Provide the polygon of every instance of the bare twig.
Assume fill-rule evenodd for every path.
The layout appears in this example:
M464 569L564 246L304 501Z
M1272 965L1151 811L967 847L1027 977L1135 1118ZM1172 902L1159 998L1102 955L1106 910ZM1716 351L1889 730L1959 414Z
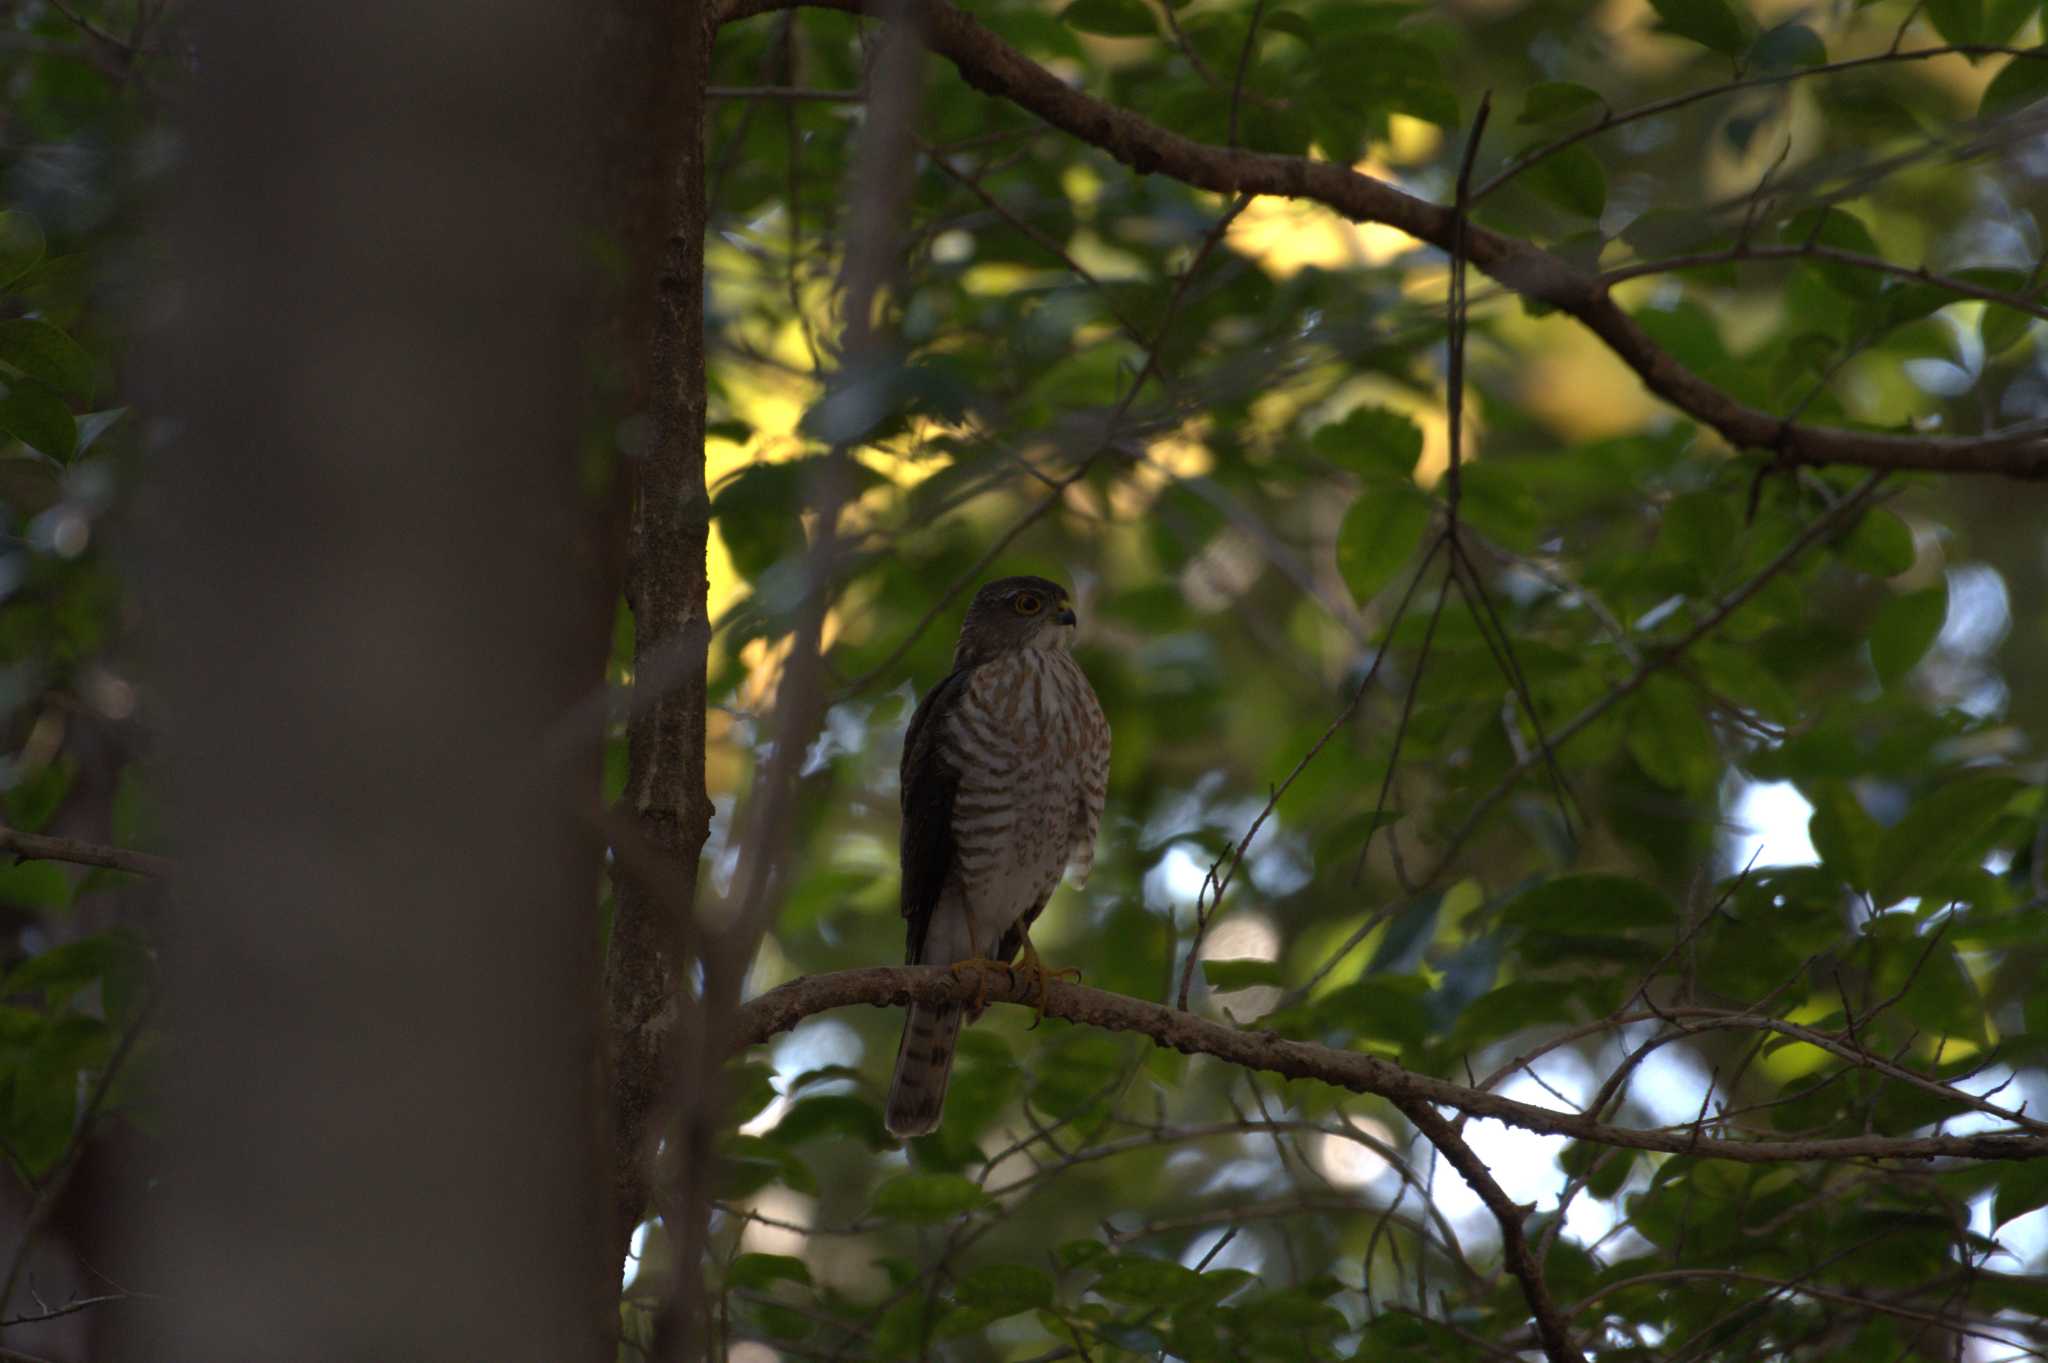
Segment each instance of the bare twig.
M24 833L0 826L0 851L8 852L22 860L48 860L118 870L154 878L169 878L176 871L176 864L170 858L132 850L100 845L76 839Z
M1825 535L1843 525L1875 495L1885 475L1875 472L1851 493L1813 519L1782 551L1744 582L1723 596L1684 634L1647 654L1631 675L1557 729L1548 747L1554 751L1593 723L1642 687L1654 674L1678 661L1694 644L1707 637ZM1430 883L1448 866L1464 843L1497 803L1543 758L1539 755L1521 757L1494 788L1472 803L1464 819L1446 840L1437 863L1423 883Z
M11 1300L36 1239L54 1209L81 1157L116 1081L155 1012L158 994L152 988L99 1072L73 1126L66 1145L55 1166L43 1180L23 1221L21 1232L0 1289L0 1306Z
M1890 51L1875 55L1791 69L1725 82L1649 102L1622 112L1610 112L1593 124L1527 151L1492 176L1477 189L1473 197L1480 200L1536 164L1601 133L1699 102L1748 89L1780 85L1881 64L1920 61L1952 55L1979 56L2003 54L2026 59L2040 59L2044 54L2010 47L1971 44L1938 46L1910 51Z
M1600 281L1609 286L1637 278L1693 268L1746 261L1813 259L1828 261L1937 287L1961 297L1997 304L2048 321L2048 306L2016 293L1987 287L1950 275L1928 270L1925 266L1907 266L1870 255L1811 241L1799 243L1759 244L1746 241L1727 248L1625 265L1603 272Z
M713 100L767 100L799 102L860 103L870 99L867 91L860 89L835 90L785 86L722 86L714 85L707 88L707 97Z
M0 1320L0 1328L8 1328L21 1325L37 1323L71 1315L99 1305L128 1300L135 1294L122 1292L92 1296L72 1301L63 1306L34 1313Z
M1347 701L1327 727L1270 794L1269 799L1230 854L1230 866L1224 871L1221 857L1210 868L1197 899L1197 926L1176 998L1177 1006L1185 1009L1203 941L1225 894L1236 874L1251 841L1276 808L1280 800L1325 746L1349 721L1373 683L1388 653L1383 646ZM1414 573L1393 614L1387 630L1389 637L1404 617L1414 595L1444 541L1438 536Z
M1086 475L1096 461L1114 442L1119 427L1146 383L1159 372L1160 354L1191 283L1239 214L1249 205L1250 196L1240 196L1218 216L1178 280L1164 310L1160 327L1146 354L1146 360L1105 422L1100 443L988 546L972 565L958 575L882 661L843 687L841 696L856 695L893 672L929 626L964 592L977 583L987 568L1025 531L1061 503L1067 489Z
M1502 1248L1508 1271L1516 1279L1531 1310L1545 1354L1554 1363L1584 1363L1585 1356L1572 1339L1563 1314L1550 1293L1523 1229L1523 1222L1533 1208L1514 1204L1453 1125L1427 1103L1403 1102L1396 1105L1477 1194L1498 1223L1502 1238Z

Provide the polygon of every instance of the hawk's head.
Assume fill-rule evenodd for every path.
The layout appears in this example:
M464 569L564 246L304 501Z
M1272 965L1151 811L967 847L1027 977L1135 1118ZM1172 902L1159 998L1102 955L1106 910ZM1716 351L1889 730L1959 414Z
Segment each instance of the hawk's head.
M955 656L955 667L973 665L1009 651L1028 648L1065 649L1072 639L1077 622L1066 589L1047 579L1020 575L991 581L979 590L967 610Z

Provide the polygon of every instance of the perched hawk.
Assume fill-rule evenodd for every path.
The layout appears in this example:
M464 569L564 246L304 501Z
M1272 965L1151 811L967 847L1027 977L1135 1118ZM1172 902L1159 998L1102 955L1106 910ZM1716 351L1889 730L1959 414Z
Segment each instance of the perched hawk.
M911 719L901 764L901 905L908 924L907 960L913 964L1006 968L1022 947L1021 970L1044 985L1045 972L1026 935L1070 863L1083 882L1092 865L1109 769L1110 732L1093 691L1068 649L1077 623L1064 589L1040 577L1010 577L984 585L966 611L950 674L926 695ZM909 1010L887 1102L886 1125L898 1137L925 1134L938 1126L963 1013L962 1005L915 1005Z

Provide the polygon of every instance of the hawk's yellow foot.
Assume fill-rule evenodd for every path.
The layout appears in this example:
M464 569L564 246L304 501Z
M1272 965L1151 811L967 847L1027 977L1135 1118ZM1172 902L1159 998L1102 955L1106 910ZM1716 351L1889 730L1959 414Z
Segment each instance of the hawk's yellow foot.
M1013 979L1021 977L1024 981L1035 1012L1033 1029L1043 1020L1047 988L1049 981L1071 979L1078 983L1083 976L1079 968L1048 969L1027 937L1023 942L1020 960L1010 968Z
M1007 963L983 957L977 957L952 963L947 969L958 979L968 972L976 974L976 992L972 1002L967 1006L976 1018L985 1010L991 973L995 972L1012 973L1012 967Z

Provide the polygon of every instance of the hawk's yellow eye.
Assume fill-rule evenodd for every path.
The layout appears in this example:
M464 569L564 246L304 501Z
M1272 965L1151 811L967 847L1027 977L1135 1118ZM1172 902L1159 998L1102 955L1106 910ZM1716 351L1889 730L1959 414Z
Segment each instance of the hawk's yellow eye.
M1043 608L1043 602L1039 596L1030 592L1021 592L1014 597L1013 601L1014 609L1021 615L1029 616L1039 613Z

